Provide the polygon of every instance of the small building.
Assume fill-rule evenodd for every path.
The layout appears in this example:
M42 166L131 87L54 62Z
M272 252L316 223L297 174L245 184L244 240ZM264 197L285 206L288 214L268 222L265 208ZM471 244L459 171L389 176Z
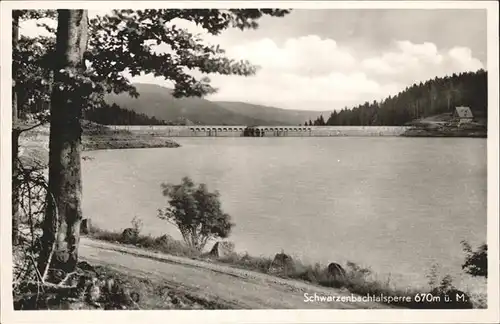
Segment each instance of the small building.
M458 118L459 122L459 124L462 124L471 122L473 119L473 115L471 110L470 107L460 106L459 106L455 108L454 115L455 118Z

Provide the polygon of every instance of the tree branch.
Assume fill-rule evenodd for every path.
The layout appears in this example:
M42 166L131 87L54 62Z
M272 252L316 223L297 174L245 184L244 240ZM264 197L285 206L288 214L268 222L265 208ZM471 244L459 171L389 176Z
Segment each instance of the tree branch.
M23 128L19 125L17 125L13 127L13 131L17 131L19 135L20 134L24 132L28 131L43 125L49 122L47 121L43 121L39 123L35 125L34 125L24 128Z

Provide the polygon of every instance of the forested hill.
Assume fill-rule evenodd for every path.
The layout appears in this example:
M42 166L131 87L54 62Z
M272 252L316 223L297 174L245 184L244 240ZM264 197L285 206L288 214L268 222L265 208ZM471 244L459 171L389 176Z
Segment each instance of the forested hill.
M159 125L168 124L162 120L158 120L157 118L148 116L144 114L121 108L121 107L115 104L110 105L106 105L102 107L96 108L91 109L84 112L84 118L90 121L95 122L99 124L110 125Z
M380 102L365 103L349 109L345 108L339 112L335 111L328 116L320 116L314 121L308 120L307 125L328 125L399 126L404 125L414 120L453 111L456 106L469 106L476 117L487 118L487 72L483 70L475 72L468 72L440 78L429 80L424 83L414 84L393 97L390 96Z
M199 125L297 125L310 118L315 118L320 112L281 109L272 107L236 102L218 102L196 97L176 98L172 95L172 89L157 85L151 84L133 83L140 95L137 99L131 97L126 93L116 94L111 93L105 96L105 100L108 105L115 104L124 109L169 123L179 124L179 121L186 121ZM111 120L107 123L117 123Z

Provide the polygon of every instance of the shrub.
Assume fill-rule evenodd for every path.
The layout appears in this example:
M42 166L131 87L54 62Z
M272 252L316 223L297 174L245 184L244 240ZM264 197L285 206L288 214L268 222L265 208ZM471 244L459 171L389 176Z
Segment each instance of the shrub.
M141 219L136 216L131 220L132 227L137 237L141 232L143 227L143 223Z
M469 243L465 241L461 241L464 253L466 254L465 260L461 268L468 274L475 276L479 276L487 278L487 244L483 244L475 251L473 251Z
M158 217L175 225L179 230L185 242L188 247L201 251L210 240L218 238L227 238L231 230L234 225L231 221L230 215L223 212L217 191L213 192L209 192L205 184L200 184L196 187L193 181L187 177L183 177L181 185L162 184L163 195L168 198L169 205L163 209L158 210Z

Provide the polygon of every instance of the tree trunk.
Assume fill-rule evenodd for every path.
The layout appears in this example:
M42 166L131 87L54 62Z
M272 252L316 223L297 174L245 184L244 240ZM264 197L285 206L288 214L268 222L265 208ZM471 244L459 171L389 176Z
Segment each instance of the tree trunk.
M87 47L88 33L88 25L87 10L58 10L58 21L54 75L55 85L52 92L51 103L49 155L49 195L52 194L47 212L44 223L44 233L42 239L42 251L39 264L41 269L45 269L45 265L50 261L50 268L59 269L69 273L75 269L78 258L78 248L80 236L80 226L82 218L81 200L82 192L81 169L81 125L80 120L85 102L82 98L82 94L77 91L70 91L59 88L63 82L61 70L71 71L76 76L85 70L83 55ZM52 246L54 246L53 257L49 260Z
M12 90L12 208L12 242L13 246L19 244L19 231L20 215L19 208L20 198L18 178L18 169L17 162L19 151L19 137L20 133L18 127L18 105L16 85L17 65L13 64L12 77L13 75ZM19 32L19 13L13 10L12 15L12 47L13 51L18 48Z

